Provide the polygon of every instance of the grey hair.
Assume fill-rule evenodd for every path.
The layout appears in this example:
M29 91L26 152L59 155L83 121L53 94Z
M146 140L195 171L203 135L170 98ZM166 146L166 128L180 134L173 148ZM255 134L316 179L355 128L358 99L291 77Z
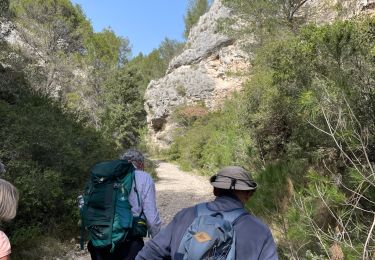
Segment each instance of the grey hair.
M16 215L18 204L19 197L19 193L16 187L14 186L9 182L3 179L0 179L0 220L5 221L9 221L13 219Z
M134 149L127 149L120 157L120 159L125 160L136 162L144 162L144 157L141 152L138 151Z

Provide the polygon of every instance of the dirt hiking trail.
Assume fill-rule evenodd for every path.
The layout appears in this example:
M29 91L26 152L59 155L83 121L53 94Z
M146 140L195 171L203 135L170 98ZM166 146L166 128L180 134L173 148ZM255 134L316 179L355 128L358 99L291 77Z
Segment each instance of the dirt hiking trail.
M156 170L157 171L158 179L155 183L156 188L157 202L158 207L163 226L170 222L176 213L183 208L188 207L200 202L204 202L213 199L212 190L212 186L209 184L208 177L204 177L190 172L185 172L179 169L175 164L159 161ZM70 252L67 256L61 259L88 260L92 260L87 252Z
M167 224L180 209L188 207L200 202L208 201L213 199L212 190L212 186L209 184L208 177L203 177L195 174L182 171L174 164L164 162L160 162L157 171L159 179L156 183L157 204L163 224Z

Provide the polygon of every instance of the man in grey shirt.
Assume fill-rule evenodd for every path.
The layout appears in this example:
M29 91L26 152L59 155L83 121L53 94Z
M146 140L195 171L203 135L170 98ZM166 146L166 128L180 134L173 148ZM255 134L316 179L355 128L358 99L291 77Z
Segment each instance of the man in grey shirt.
M136 168L135 173L135 180L133 183L132 189L129 195L129 201L132 206L132 212L133 216L140 216L145 219L147 223L149 233L153 238L159 231L161 226L161 222L158 210L156 206L155 186L154 182L152 178L148 173L144 171L144 157L139 151L132 149L128 149L121 157L121 159L131 161ZM140 206L138 203L138 195L140 199Z
M231 211L240 208L244 208L244 206L256 189L257 185L252 179L249 173L240 167L232 166L224 168L211 178L211 183L214 188L214 193L216 199L206 204L207 208L212 211ZM274 260L278 259L276 248L272 235L268 227L255 217L246 213L233 222L236 240L235 249L235 260L241 260L264 259ZM180 243L186 230L192 223L197 215L195 206L181 210L176 214L173 220L151 240L147 243L137 256L135 260L165 259L169 258L174 259L185 259L183 255L179 252Z
M120 159L126 160L132 163L136 169L132 186L129 196L129 201L132 207L131 209L133 216L139 216L146 221L149 234L154 238L159 231L161 226L161 223L159 213L156 206L155 185L152 178L148 173L144 171L144 156L139 151L132 149L128 149L120 157ZM143 237L127 237L124 241L116 245L114 252L110 252L110 248L96 248L89 242L88 247L92 260L133 260L137 254L142 248L144 245Z

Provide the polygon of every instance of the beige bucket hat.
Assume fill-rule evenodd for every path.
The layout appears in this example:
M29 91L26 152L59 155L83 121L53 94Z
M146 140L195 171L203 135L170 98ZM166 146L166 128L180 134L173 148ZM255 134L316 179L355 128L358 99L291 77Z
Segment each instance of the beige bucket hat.
M211 185L217 188L223 189L246 190L257 190L257 184L252 178L250 173L241 167L235 166L229 166L223 168L215 175L210 178Z

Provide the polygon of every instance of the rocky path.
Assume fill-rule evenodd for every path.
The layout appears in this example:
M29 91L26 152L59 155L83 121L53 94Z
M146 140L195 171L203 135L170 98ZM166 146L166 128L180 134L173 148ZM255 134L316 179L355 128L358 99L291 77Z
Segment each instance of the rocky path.
M207 201L213 198L212 191L212 186L210 185L207 177L203 177L195 174L182 171L175 165L167 162L158 162L157 173L159 178L156 184L157 203L163 225L166 225L180 209L191 206L197 203ZM87 252L81 252L72 254L64 259L85 260L91 260Z
M212 186L210 185L207 177L203 177L195 174L182 171L175 165L170 163L160 162L157 170L159 179L156 183L156 188L158 208L160 212L161 218L164 224L168 223L180 209L191 206L199 202L207 201L213 198L212 191Z

